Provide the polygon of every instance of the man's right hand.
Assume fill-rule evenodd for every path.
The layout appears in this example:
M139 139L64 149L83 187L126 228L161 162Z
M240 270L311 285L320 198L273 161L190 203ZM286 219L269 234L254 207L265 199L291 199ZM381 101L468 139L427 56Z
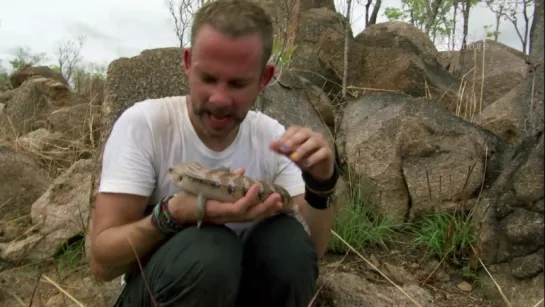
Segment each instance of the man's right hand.
M259 184L254 184L249 189L246 195L234 203L222 202L214 200L207 200L203 222L217 224L249 222L272 216L281 210L280 196L277 192L271 195L263 202L259 202L258 193L260 189ZM174 218L183 224L187 223L192 224L197 223L197 214L196 195L183 192L179 192L169 202L169 209ZM244 175L244 169L238 169L233 172L240 175Z

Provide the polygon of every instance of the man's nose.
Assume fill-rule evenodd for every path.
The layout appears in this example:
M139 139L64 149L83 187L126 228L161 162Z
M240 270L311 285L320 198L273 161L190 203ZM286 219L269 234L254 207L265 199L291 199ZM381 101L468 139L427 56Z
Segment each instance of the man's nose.
M230 106L232 102L232 100L225 85L220 84L214 88L212 94L209 99L209 102L213 104L218 107L223 107Z

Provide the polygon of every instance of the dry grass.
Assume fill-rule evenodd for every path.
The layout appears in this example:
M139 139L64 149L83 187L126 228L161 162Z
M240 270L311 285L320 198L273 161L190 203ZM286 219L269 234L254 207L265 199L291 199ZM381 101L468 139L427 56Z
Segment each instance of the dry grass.
M34 138L19 134L16 127L8 116L2 116L2 122L0 126L0 144L11 148L30 157L37 162L43 169L47 170L52 180L81 158L93 158L97 151L98 145L97 136L100 132L100 127L96 126L100 115L96 112L99 106L87 104L83 123L84 127L72 127L85 133L76 138L67 137L68 130L56 135L38 136ZM22 306L32 306L37 296L36 290L40 282L44 282L52 286L60 293L78 306L86 306L79 300L57 281L40 272L31 295L27 297L21 297L4 287L0 288ZM36 224L27 228L16 237L11 240L7 245L12 244L34 233L42 225ZM2 221L4 225L19 224L23 221L30 220L29 213L8 221ZM27 265L19 265L14 268L0 271L0 275L11 275L14 269L25 267ZM79 225L83 225L82 233L86 233L85 226L88 221L82 221L83 215L80 214L80 220L73 222ZM102 93L92 93L91 100ZM42 267L49 265L49 260L43 263ZM31 246L24 253L30 252Z

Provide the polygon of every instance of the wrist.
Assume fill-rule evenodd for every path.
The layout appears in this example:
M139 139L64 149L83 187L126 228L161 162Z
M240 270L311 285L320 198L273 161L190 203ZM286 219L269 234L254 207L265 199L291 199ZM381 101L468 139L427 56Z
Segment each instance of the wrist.
M336 184L340 176L340 171L335 162L333 165L333 170L329 178L325 179L317 179L310 174L309 172L305 171L302 172L302 176L306 186L306 190L314 194L325 196L332 194L335 190Z
M195 210L191 210L191 206L194 206L194 200L184 192L181 192L176 194L168 201L167 208L175 222L179 224L184 225L196 224Z
M340 176L340 171L335 163L333 166L333 171L329 178L324 180L319 180L314 178L310 173L303 171L303 178L305 182L305 199L308 204L313 208L319 210L324 210L330 208L333 202L333 196L336 186L336 184Z
M151 223L158 231L164 235L169 236L174 234L184 229L186 225L179 216L174 214L178 214L180 213L171 211L173 207L177 207L171 205L171 201L173 200L175 195L171 195L164 198L159 201L155 206L151 215Z

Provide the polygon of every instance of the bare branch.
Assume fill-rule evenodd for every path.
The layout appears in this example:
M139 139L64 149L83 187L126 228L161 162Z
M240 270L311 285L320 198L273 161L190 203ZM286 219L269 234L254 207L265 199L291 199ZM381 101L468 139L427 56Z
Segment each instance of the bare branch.
M177 37L180 43L180 47L185 47L189 42L190 31L193 16L201 5L204 4L204 0L198 0L194 1L190 0L165 0L165 3L174 22L174 30Z
M59 44L55 53L56 54L59 73L64 77L67 82L71 83L74 71L78 65L82 61L81 52L85 40L85 36L80 37L78 37L77 42L70 40L61 41Z
M348 63L349 49L350 41L352 38L350 34L351 32L351 12L352 0L347 0L347 8L346 17L347 21L345 25L345 34L344 57L343 77L342 82L342 97L346 99L347 91L348 68Z

